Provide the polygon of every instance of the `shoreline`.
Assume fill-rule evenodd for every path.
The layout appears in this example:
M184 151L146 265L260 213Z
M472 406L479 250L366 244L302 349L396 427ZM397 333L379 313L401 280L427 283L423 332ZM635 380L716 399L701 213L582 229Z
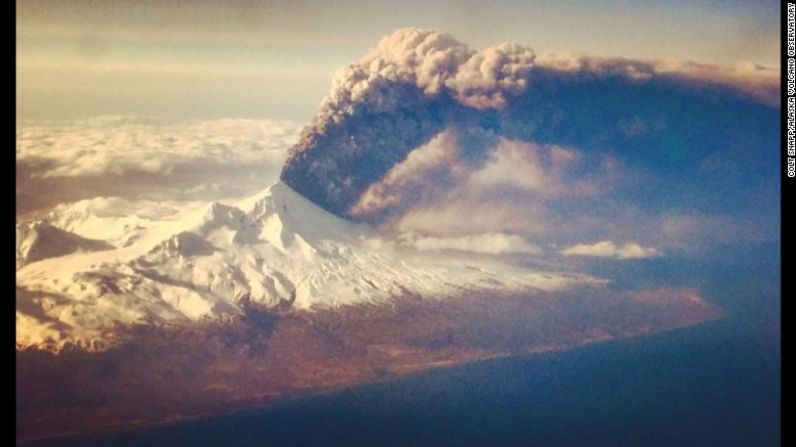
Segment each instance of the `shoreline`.
M50 441L65 441L95 436L131 434L152 429L173 427L181 424L206 421L253 413L274 411L280 407L308 399L324 399L346 391L395 382L421 376L425 374L441 372L467 366L516 358L531 358L592 348L613 343L635 339L643 340L652 337L703 327L728 321L729 314L719 310L718 314L695 323L686 323L662 328L642 333L630 334L609 338L585 340L564 345L536 347L522 353L510 353L494 354L463 361L451 361L448 365L426 367L401 374L386 376L349 385L342 385L315 388L310 390L257 399L248 403L241 403L230 409L212 410L161 421L126 422L92 431L76 431L18 438L16 444L21 446Z

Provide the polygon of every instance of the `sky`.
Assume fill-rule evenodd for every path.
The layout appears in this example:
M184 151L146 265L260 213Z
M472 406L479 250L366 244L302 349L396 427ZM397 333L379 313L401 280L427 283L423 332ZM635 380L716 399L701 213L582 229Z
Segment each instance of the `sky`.
M767 0L743 1L557 1L335 1L103 1L28 1L17 1L17 115L20 120L69 119L105 115L163 116L186 119L232 117L285 119L308 122L331 87L331 78L337 69L360 58L384 36L401 27L414 26L445 31L474 48L484 48L508 41L530 46L537 52L574 52L600 56L618 56L641 59L676 59L728 66L752 63L778 69L779 3Z

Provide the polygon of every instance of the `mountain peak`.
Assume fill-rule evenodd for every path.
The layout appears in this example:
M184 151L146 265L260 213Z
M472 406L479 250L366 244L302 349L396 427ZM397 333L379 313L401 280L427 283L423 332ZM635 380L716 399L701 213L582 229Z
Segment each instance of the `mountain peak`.
M16 225L16 244L17 248L16 261L18 269L29 263L48 258L66 255L77 252L87 252L112 249L111 245L99 240L91 239L63 230L43 221L30 222Z
M295 191L282 181L278 181L261 192L239 202L235 205L255 222L271 222L270 227L289 238L299 235L310 244L315 244L322 240L330 240L351 242L373 231L369 226L352 222L330 213Z

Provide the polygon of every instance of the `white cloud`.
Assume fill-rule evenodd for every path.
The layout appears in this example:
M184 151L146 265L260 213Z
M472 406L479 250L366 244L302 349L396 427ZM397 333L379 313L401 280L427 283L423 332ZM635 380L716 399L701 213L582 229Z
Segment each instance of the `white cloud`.
M602 241L592 244L578 244L560 251L559 253L565 256L576 256L599 257L622 259L636 259L653 257L661 254L653 248L646 248L634 242L628 242L621 246L617 246L613 241Z
M298 139L302 125L293 122L262 119L219 119L199 121L176 121L130 117L103 117L81 120L36 122L23 122L17 128L17 212L48 208L57 204L101 196L116 196L131 199L170 200L211 200L244 195L266 187L277 179L288 150Z
M425 251L439 251L450 250L489 254L509 254L513 253L534 254L541 254L542 252L540 248L519 236L501 233L485 233L483 234L450 238L425 237L410 238L408 243L417 249Z
M206 165L281 164L288 148L297 141L300 126L286 121L239 119L226 119L181 123L169 123L131 118L101 118L21 127L17 133L17 162L32 160L47 161L52 166L35 175L42 177L67 177L96 176L109 174L120 175L133 171L166 174L181 166Z
M459 199L445 202L433 203L411 209L396 221L390 224L396 231L403 232L411 231L439 236L466 235L477 233L518 233L535 236L540 236L552 230L550 224L553 219L548 209L539 202L527 202L520 206L513 200L480 200L466 196Z

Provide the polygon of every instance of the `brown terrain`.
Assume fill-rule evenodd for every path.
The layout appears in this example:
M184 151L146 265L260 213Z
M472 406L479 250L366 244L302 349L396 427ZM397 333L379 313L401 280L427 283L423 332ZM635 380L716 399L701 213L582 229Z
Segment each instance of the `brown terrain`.
M323 392L396 377L424 370L491 358L565 349L600 341L628 337L695 324L723 316L723 311L701 300L693 289L665 289L628 293L589 289L564 295L543 294L502 296L467 296L443 300L402 297L380 306L362 305L310 312L262 310L251 306L245 318L199 325L165 327L143 326L127 329L122 343L100 353L69 349L56 353L32 348L17 352L17 436L19 441L76 433L86 433L173 422L262 406L311 392Z

